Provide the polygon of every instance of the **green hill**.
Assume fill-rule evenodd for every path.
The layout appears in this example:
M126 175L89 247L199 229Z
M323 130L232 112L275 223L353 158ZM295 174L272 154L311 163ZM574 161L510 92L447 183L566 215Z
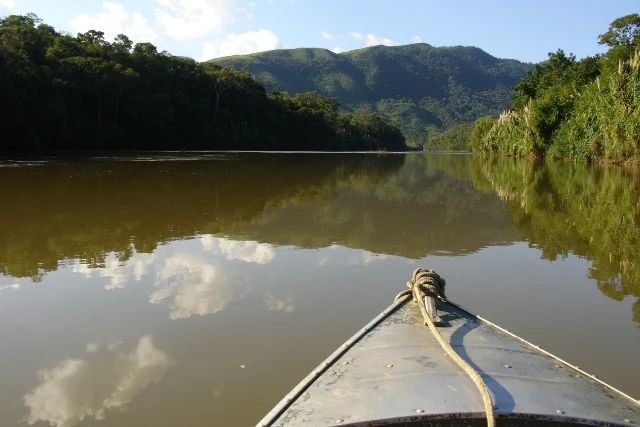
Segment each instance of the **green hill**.
M337 100L314 92L298 93L291 97L281 92L268 94L266 88L248 73L161 52L151 43L134 43L126 35L120 34L111 42L106 40L102 31L91 30L74 36L56 31L33 14L0 17L0 112L0 153L38 154L50 150L266 150L337 151L406 150L405 137L396 125L376 114L357 114L340 112Z
M321 94L335 97L347 111L380 113L392 119L400 126L410 145L419 146L427 142L429 136L460 123L472 121L484 115L497 114L509 105L513 86L526 75L533 65L513 60L496 58L476 47L435 47L422 43L402 46L376 46L337 54L325 49L303 49L277 50L247 55L219 58L209 61L222 66L245 67L271 90L281 89L291 94L316 90Z

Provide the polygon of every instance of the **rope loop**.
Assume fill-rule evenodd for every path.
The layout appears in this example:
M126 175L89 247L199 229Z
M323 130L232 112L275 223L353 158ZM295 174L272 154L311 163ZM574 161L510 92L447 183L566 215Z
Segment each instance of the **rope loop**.
M428 296L437 298L441 300L445 300L444 292L445 280L438 275L434 270L423 269L419 268L414 271L411 281L407 282L407 286L411 289L415 286L419 286L424 294Z
M479 373L460 356L455 351L449 342L445 341L427 311L425 304L425 298L430 297L436 298L441 301L447 301L444 294L445 280L438 275L434 270L424 269L416 269L413 274L412 279L407 283L408 289L401 292L395 298L396 302L408 295L412 295L414 301L418 304L425 323L429 328L436 339L445 351L474 382L480 393L484 404L488 427L495 427L495 417L493 408L493 404L489 390Z
M407 284L408 289L399 293L395 298L395 302L408 295L413 295L415 303L417 301L417 297L414 291L417 288L426 296L434 297L444 302L446 298L444 291L446 281L433 270L419 268L414 271L412 278Z

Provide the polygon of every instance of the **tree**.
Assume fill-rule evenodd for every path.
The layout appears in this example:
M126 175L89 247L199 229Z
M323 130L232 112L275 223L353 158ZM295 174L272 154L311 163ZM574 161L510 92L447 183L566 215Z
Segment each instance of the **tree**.
M79 33L77 37L80 42L88 44L104 44L104 32L94 30L90 30L84 33Z
M235 71L232 67L218 67L209 65L205 68L213 80L213 87L215 96L214 113L212 121L213 127L216 127L220 108L220 102L222 94L233 88L250 91L255 88L265 96L264 88L244 70L240 72Z
M606 33L599 35L599 44L607 45L611 47L622 46L636 46L640 45L640 15L636 14L630 14L623 17L617 18L610 24L609 29Z
M556 52L548 53L549 59L543 63L536 65L534 69L527 74L526 78L517 83L514 89L515 94L512 99L512 106L517 109L522 108L527 105L530 99L538 97L548 88L562 83L566 77L566 71L572 67L576 62L576 57L571 53L568 57L562 49L558 49Z
M300 109L302 111L312 115L318 114L330 122L334 122L337 120L338 112L340 104L335 99L323 97L314 91L315 92L306 92L298 93L293 96L292 100Z
M133 43L130 38L123 34L118 34L114 40L113 46L115 47L117 51L122 52L130 52L133 46Z
M141 56L150 57L154 56L158 54L156 46L150 43L146 42L144 43L139 43L135 44L133 51L134 54L137 55Z
M1 152L10 150L71 149L271 149L285 148L306 150L362 147L357 137L365 127L378 135L375 147L387 148L398 141L393 132L400 131L392 125L376 126L374 120L353 124L353 137L345 138L337 129L338 103L333 99L314 94L301 94L293 99L281 93L267 96L264 86L245 69L224 68L161 52L151 43L134 44L125 34L118 35L112 43L105 41L103 32L92 30L74 36L57 33L54 28L42 23L35 15L0 17L0 106Z

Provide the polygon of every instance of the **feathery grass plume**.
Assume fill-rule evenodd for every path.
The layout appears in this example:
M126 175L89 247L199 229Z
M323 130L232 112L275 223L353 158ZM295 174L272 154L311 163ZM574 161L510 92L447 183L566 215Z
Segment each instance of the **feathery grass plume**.
M584 88L582 99L576 102L575 110L571 117L561 125L554 138L550 153L553 157L570 158L576 160L606 161L619 162L638 157L640 136L640 55L636 52L628 61L619 61L618 69L602 81L598 79Z

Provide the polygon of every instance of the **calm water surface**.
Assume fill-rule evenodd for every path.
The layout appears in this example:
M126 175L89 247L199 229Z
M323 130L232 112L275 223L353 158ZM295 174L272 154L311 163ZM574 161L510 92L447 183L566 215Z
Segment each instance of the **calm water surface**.
M447 279L448 297L640 398L640 260L640 174L636 171L555 163L537 164L454 155L270 154L234 154L184 158L157 157L132 159L0 164L0 425L73 426L249 426L255 424L280 398L333 350L390 303L416 267L432 267Z

